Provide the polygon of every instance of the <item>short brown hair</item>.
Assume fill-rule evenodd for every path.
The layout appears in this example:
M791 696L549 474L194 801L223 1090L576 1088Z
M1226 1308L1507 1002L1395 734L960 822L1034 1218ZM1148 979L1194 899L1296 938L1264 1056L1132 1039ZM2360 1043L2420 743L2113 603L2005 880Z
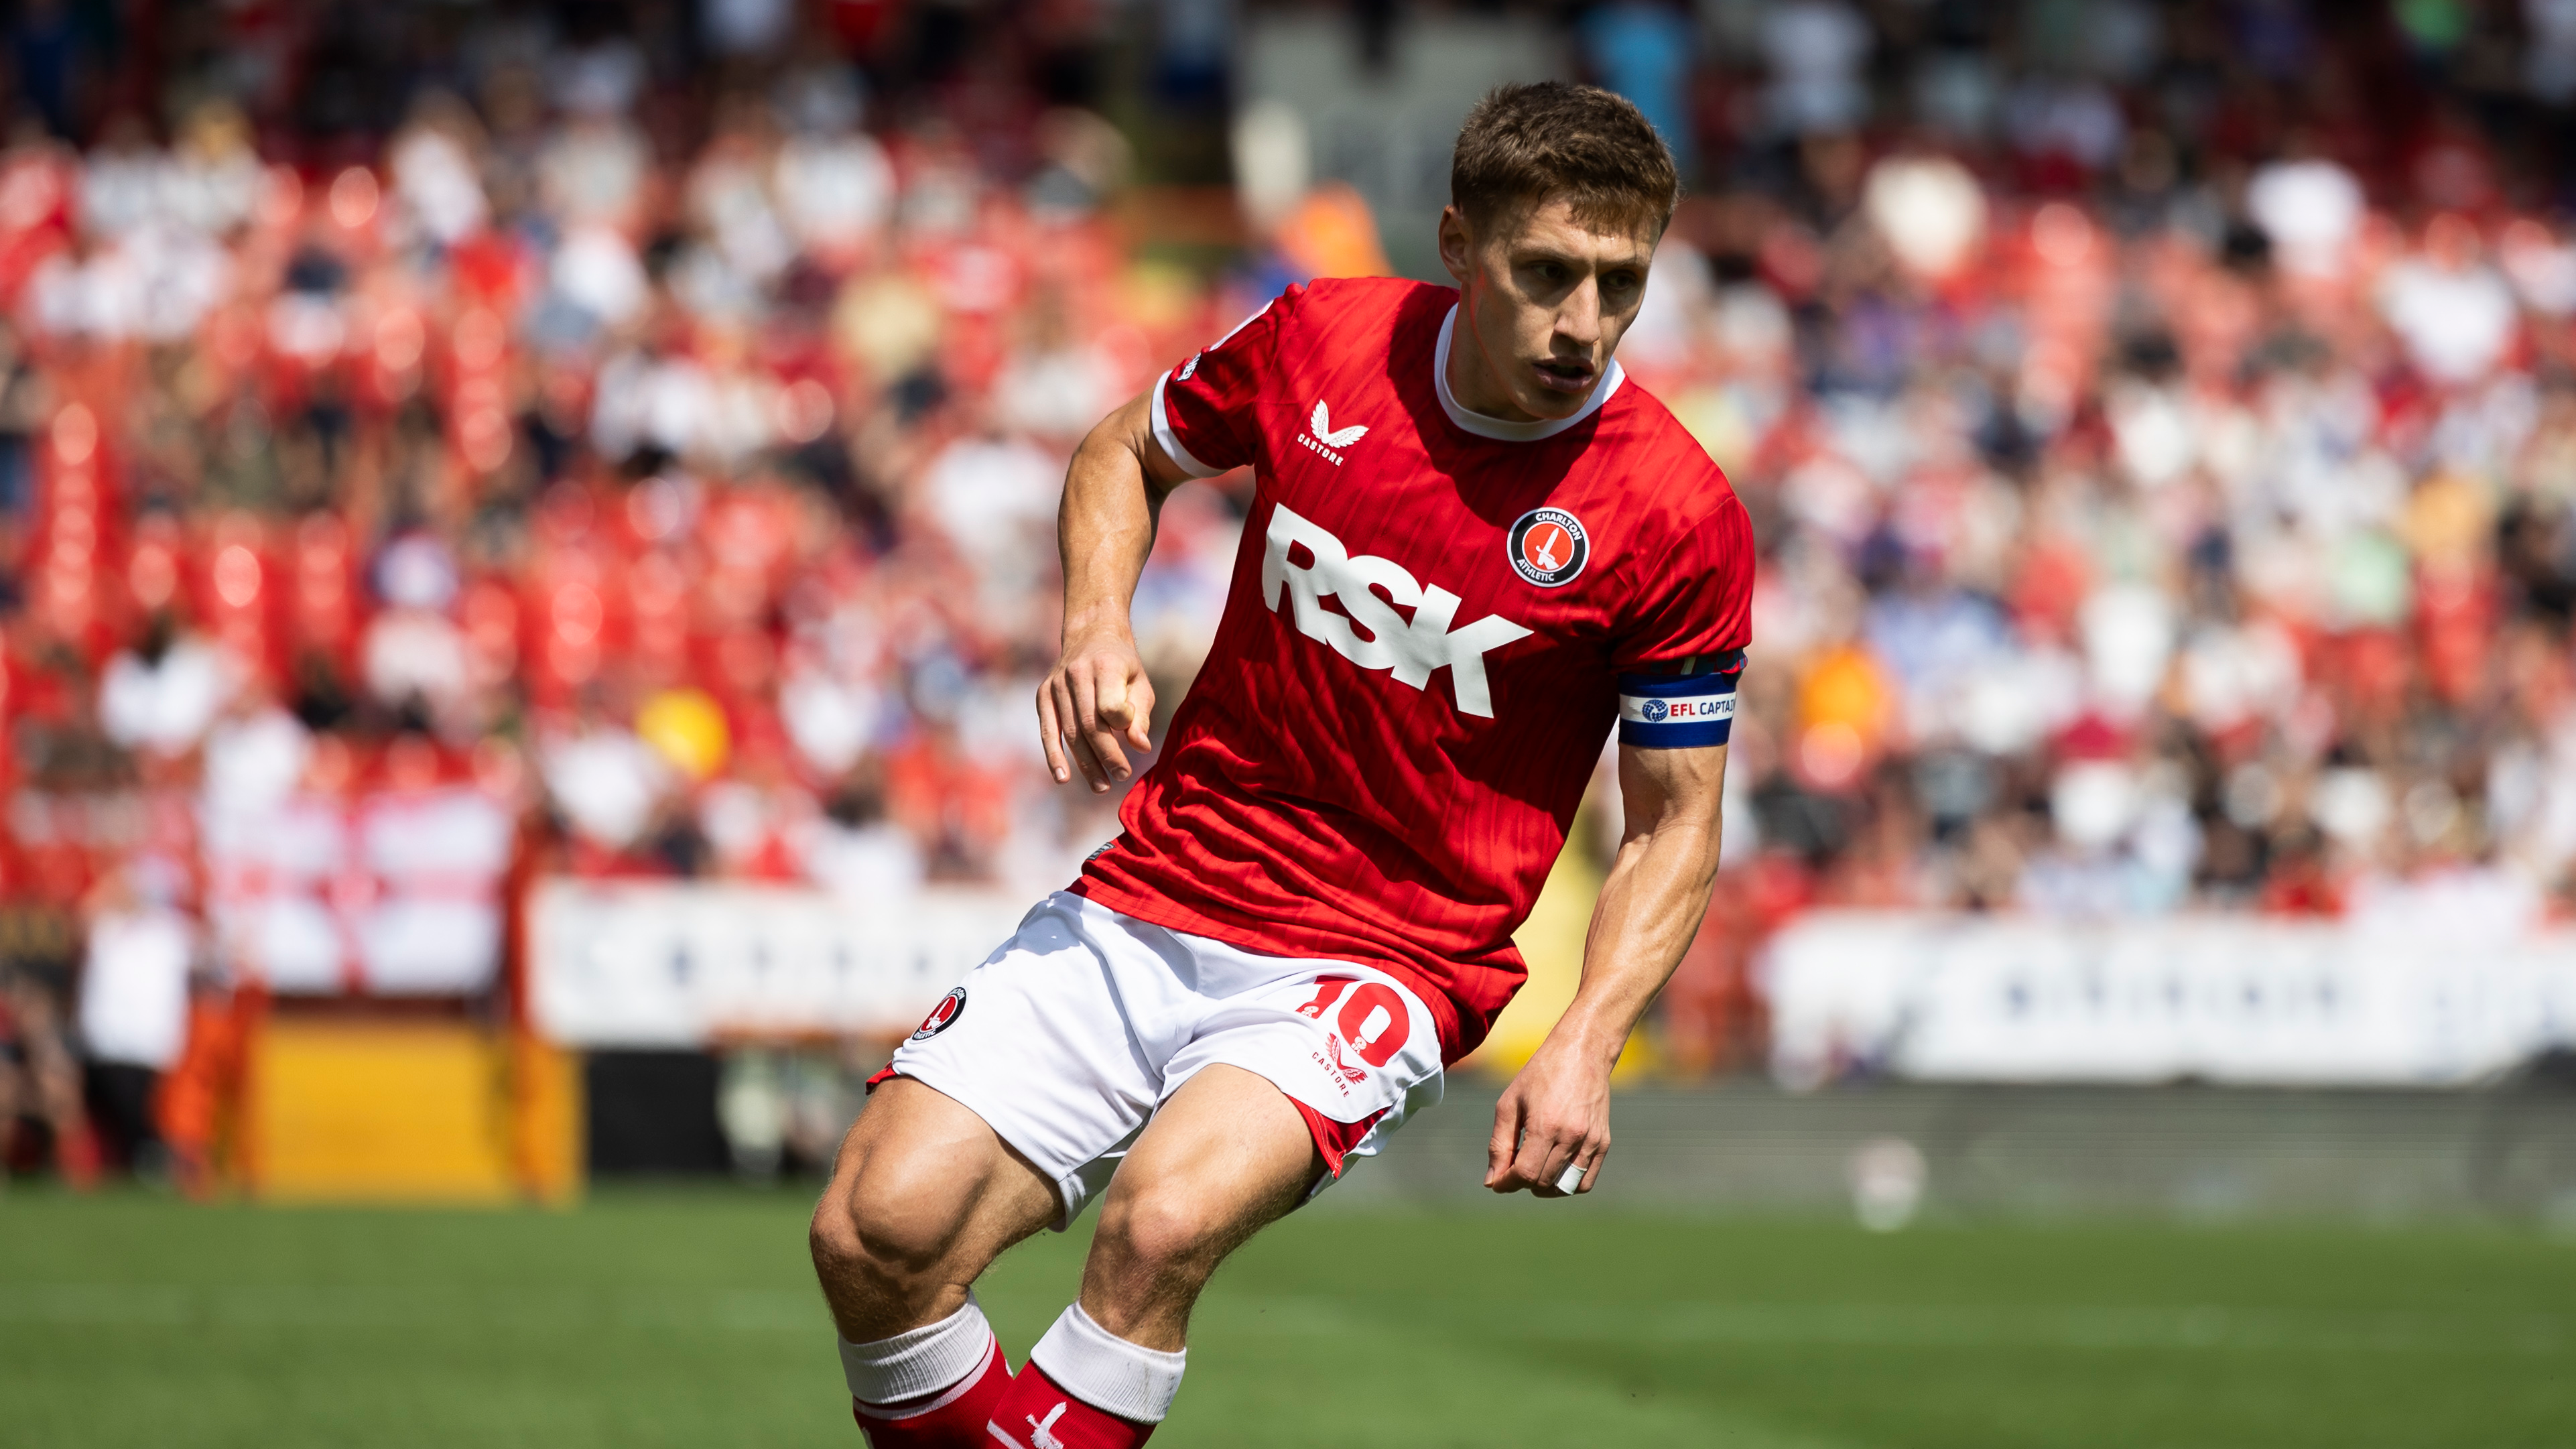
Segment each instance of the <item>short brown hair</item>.
M1562 196L1572 204L1576 220L1587 225L1650 223L1659 231L1669 220L1680 193L1678 173L1668 147L1641 111L1627 99L1600 88L1557 81L1499 86L1476 103L1465 119L1454 150L1451 177L1452 203L1478 228L1511 209Z

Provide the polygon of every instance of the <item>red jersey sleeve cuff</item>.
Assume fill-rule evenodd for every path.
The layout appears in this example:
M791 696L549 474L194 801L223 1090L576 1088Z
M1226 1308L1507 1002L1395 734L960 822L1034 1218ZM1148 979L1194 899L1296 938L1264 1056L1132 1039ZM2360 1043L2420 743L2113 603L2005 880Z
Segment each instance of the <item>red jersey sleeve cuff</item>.
M1157 377L1152 394L1151 417L1153 437L1168 458L1190 477L1203 479L1216 476L1225 470L1208 466L1196 458L1181 442L1172 426L1166 406L1165 391L1171 377L1170 371Z

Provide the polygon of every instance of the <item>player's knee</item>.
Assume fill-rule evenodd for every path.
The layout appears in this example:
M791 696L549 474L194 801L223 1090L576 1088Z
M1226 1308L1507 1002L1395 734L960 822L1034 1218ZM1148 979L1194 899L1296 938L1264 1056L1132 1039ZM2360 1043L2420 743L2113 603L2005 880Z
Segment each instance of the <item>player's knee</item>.
M1105 1205L1098 1233L1126 1264L1155 1278L1199 1278L1212 1271L1234 1237L1226 1223L1181 1191L1163 1191L1128 1195Z
M864 1259L865 1251L850 1204L842 1194L828 1194L818 1203L809 1225L809 1249L815 1268L828 1277L844 1275Z
M938 1281L960 1233L959 1217L939 1195L908 1190L898 1173L862 1171L840 1192L827 1196L816 1212L808 1238L818 1271L828 1278L896 1297L911 1295Z

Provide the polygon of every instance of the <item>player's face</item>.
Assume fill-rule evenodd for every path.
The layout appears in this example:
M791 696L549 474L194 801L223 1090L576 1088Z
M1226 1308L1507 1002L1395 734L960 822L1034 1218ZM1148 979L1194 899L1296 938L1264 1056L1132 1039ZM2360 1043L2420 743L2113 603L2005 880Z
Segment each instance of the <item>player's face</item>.
M1444 212L1439 233L1444 263L1462 286L1473 350L1453 347L1451 387L1462 406L1493 416L1520 421L1568 417L1580 409L1609 365L1615 347L1640 308L1657 235L1648 223L1602 231L1577 221L1568 200L1551 199L1497 218L1480 232L1453 206Z

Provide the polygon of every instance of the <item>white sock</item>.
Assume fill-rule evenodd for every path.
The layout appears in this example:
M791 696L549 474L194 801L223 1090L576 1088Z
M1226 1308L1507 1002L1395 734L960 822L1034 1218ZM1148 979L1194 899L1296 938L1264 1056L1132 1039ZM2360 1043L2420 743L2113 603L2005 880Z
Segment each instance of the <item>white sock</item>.
M948 1318L889 1338L862 1343L839 1339L839 1351L851 1395L862 1404L881 1407L920 1398L960 1385L985 1367L993 1352L994 1335L970 1289L966 1303Z
M1098 1325L1077 1302L1069 1307L1031 1350L1030 1357L1055 1384L1094 1407L1133 1422L1156 1424L1166 1418L1185 1369L1186 1351L1157 1351L1117 1337Z

